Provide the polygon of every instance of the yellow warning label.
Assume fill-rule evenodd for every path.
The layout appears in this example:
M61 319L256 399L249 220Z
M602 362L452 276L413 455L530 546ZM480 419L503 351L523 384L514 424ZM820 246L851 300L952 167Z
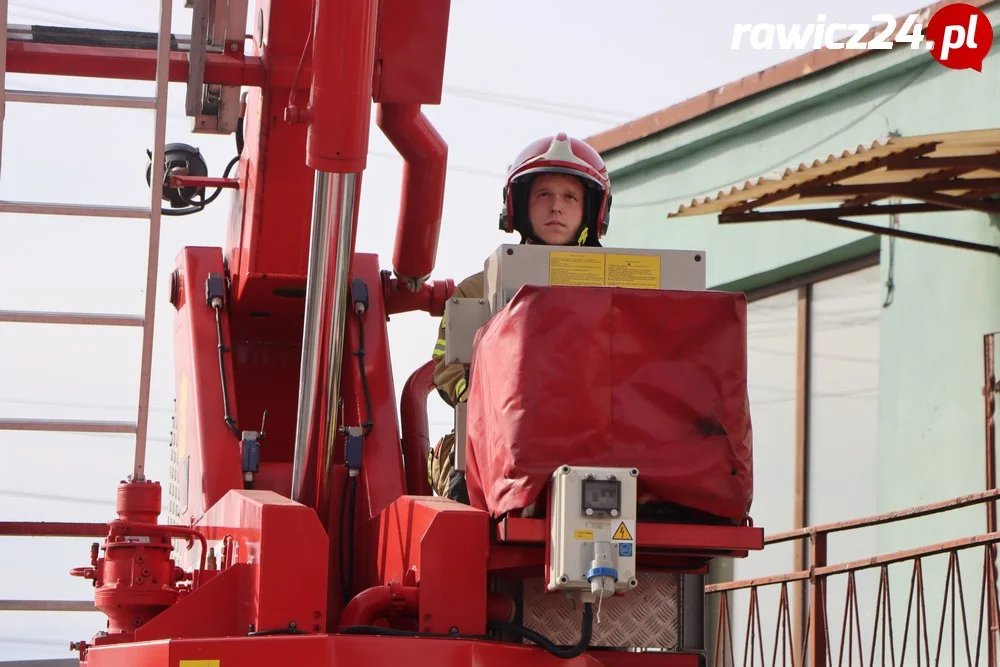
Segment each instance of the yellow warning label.
M549 256L549 284L565 286L605 286L605 257L600 254L569 252L552 252Z
M617 529L614 534L612 539L615 540L630 541L634 540L624 522L622 522Z
M593 540L593 530L584 530L578 529L574 531L574 539L579 540Z
M606 284L609 286L635 288L658 289L661 283L660 272L660 256L609 254L606 257Z
M179 667L220 667L220 660L216 659L214 660L182 660L179 661Z

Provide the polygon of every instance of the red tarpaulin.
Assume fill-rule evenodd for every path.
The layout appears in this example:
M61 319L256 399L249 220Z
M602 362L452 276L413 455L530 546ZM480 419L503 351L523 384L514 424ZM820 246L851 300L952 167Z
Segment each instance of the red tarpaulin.
M639 502L669 502L734 520L748 515L752 497L752 440L747 387L746 302L744 294L706 291L668 291L599 287L524 287L512 301L480 329L475 339L468 404L466 478L471 505L488 511L495 517L526 507L538 498L553 471L561 465L638 467Z

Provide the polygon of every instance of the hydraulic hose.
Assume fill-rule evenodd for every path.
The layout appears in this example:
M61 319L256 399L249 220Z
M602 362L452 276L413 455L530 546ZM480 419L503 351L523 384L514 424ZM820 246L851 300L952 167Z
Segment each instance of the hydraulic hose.
M564 648L555 645L552 641L531 629L514 624L501 622L492 622L488 624L489 629L515 634L539 646L559 658L566 659L576 658L588 649L592 638L593 626L593 612L591 603L584 603L584 608L580 639L575 646Z

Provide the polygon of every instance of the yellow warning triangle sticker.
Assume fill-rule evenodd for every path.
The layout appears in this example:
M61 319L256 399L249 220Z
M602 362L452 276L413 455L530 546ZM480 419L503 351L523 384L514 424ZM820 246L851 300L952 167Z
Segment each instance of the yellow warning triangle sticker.
M622 522L617 529L613 536L612 540L622 540L629 541L633 540L633 539L624 522Z

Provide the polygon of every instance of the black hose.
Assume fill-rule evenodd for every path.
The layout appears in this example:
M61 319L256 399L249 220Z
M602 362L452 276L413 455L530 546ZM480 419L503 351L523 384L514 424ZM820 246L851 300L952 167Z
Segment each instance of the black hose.
M356 503L358 485L356 476L349 476L342 488L338 546L340 550L340 570L342 594L344 601L348 600L352 597L353 577L353 559L355 544L354 538ZM345 541L345 526L347 535Z
M347 479L345 479L342 489L340 501L340 519L338 529L338 543L340 566L340 580L342 597L345 603L351 598L351 586L347 578L347 573L345 553L346 514L348 487Z
M241 113L237 120L237 126L235 134L235 138L237 151L237 157L239 157L243 152L245 138L244 137L244 117Z
M509 623L495 621L488 624L489 629L515 634L541 647L559 658L566 659L577 657L588 649L592 638L593 626L593 612L591 603L584 603L584 608L580 639L575 646L563 648L556 645L550 640L535 631L525 627Z
M373 416L372 403L367 375L365 365L365 341L364 318L362 313L356 311L359 331L359 348L355 351L355 355L358 359L359 370L366 412L366 420L363 425L364 434L369 435L373 427Z
M462 635L455 633L443 634L404 630L375 626L348 626L338 630L338 634L357 635L374 635L439 639L489 640L488 636L466 635Z
M531 629L511 623L491 621L487 624L489 630L512 633L536 644L556 657L563 659L570 659L580 656L589 648L592 637L593 625L593 615L592 604L585 602L582 620L581 637L576 645L564 648L556 645L552 641ZM401 630L376 626L349 626L338 630L338 634L356 634L424 638L482 640L489 640L490 638L476 635L442 634Z
M242 432L237 428L236 423L230 412L228 393L227 380L225 370L224 353L228 350L224 344L223 332L221 316L221 304L214 306L217 331L217 342L220 376L223 402L224 418L227 425L237 438L242 440Z

